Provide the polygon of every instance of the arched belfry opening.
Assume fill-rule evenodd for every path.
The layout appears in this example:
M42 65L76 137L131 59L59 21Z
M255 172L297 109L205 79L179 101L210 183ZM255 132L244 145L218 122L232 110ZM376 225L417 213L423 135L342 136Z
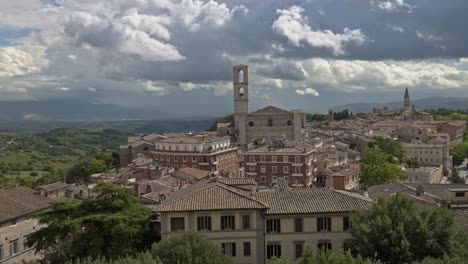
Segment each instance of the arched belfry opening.
M239 93L239 98L242 98L244 95L245 91L243 87L242 86L239 88L238 95Z
M240 83L244 83L244 73L243 69L239 69L238 74L238 82Z

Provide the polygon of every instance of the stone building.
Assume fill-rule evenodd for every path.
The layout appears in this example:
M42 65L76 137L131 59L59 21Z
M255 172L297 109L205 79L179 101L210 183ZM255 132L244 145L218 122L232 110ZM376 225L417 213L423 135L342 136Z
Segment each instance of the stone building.
M442 182L443 176L443 166L441 165L438 167L427 167L411 168L407 168L406 167L405 172L408 176L407 181L411 183L424 183L437 184Z
M420 142L404 143L402 144L403 150L405 154L405 158L412 158L418 167L438 167L441 165L443 166L443 170L446 174L451 170L453 158L450 154L449 149L448 140L440 137L435 137L437 138L433 138L427 142Z
M11 190L0 190L0 263L5 264L9 264L20 263L24 261L31 261L41 257L34 253L34 249L26 245L26 238L28 235L42 227L36 219L32 218L32 214L48 209L53 199L37 194L31 189L24 187L18 187Z
M313 153L315 148L309 145L303 144L289 144L282 146L270 144L244 152L244 163L246 177L252 177L261 185L266 186L270 186L277 183L277 180L281 178L285 179L289 186L296 187L307 187L312 184L314 167L312 163L313 159Z
M285 137L291 140L298 140L301 138L302 130L305 126L306 120L306 114L301 110L296 110L288 111L272 106L268 106L254 112L250 112L249 96L248 65L234 65L233 70L234 108L234 129L233 134L236 138L239 145L245 149L248 143L252 140L257 138L278 137Z
M257 263L265 263L267 259L278 257L286 258L292 263L296 263L297 259L302 256L305 245L308 244L315 248L324 248L342 253L344 240L350 237L350 228L349 215L352 211L367 208L371 203L369 199L356 194L322 188L288 188L285 180L279 179L278 188L257 192L253 190L246 191L234 186L229 186L217 181L196 184L176 192L154 209L160 214L161 224L161 236L162 240L182 231L198 231L212 240L221 245L225 254L233 257L234 263L252 264Z

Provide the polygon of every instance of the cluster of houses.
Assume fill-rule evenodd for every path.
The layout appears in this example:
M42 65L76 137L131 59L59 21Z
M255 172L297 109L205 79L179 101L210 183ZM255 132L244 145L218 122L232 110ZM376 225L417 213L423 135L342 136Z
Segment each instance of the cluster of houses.
M462 141L466 123L459 121L441 122L433 121L431 116L410 107L409 93L406 88L402 109L377 108L366 120L357 117L347 120L335 121L330 110L328 122L306 122L305 113L299 109L289 111L269 106L250 113L249 98L248 69L247 65L237 65L233 67L234 119L231 123L219 123L216 132L148 134L128 137L128 144L119 147L120 167L112 171L92 175L90 183L83 185L55 183L32 190L22 187L11 190L0 190L0 263L15 263L33 258L41 258L25 245L25 236L41 227L31 214L49 208L49 202L59 199L94 199L93 187L100 182L110 182L127 188L157 215L158 222L154 226L161 234L162 240L184 231L198 231L220 244L225 254L233 257L235 263L264 263L272 257L287 257L293 264L302 254L305 244L341 252L346 239L350 237L350 213L356 210L365 209L378 197L388 197L398 192L406 194L425 206L447 207L453 209L460 224L468 225L468 184L447 184L445 176L453 164L449 150ZM414 166L403 169L408 176L406 181L367 188L360 180L360 162L362 154L371 146L376 135L402 141L405 158L413 161Z

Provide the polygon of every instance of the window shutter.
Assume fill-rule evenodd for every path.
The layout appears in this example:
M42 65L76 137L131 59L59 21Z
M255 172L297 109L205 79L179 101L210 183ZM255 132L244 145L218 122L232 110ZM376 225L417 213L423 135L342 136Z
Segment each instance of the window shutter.
M331 217L329 217L327 218L328 224L328 231L331 231Z
M236 243L232 243L232 256L235 257L236 255Z

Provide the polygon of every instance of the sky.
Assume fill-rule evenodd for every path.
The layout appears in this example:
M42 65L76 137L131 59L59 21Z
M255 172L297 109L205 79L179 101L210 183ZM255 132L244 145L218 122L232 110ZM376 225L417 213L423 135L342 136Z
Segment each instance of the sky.
M307 0L303 1L281 0L256 1L250 0L17 0L12 1L0 1L0 101L49 100L73 100L141 109L153 109L168 116L213 115L227 114L233 111L232 78L232 65L246 63L249 67L249 85L251 108L256 109L268 105L273 105L287 109L303 109L309 112L323 112L332 106L356 102L384 102L402 100L404 88L408 86L412 99L436 96L468 97L468 18L468 0L441 0Z

